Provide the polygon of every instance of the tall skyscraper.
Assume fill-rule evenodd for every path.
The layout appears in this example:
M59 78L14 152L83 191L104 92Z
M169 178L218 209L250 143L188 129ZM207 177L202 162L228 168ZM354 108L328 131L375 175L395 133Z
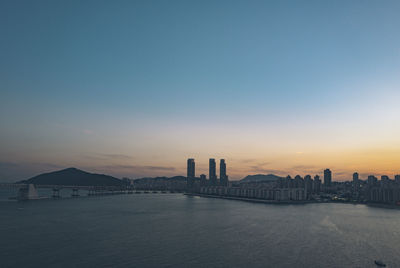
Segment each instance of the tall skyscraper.
M353 175L353 182L358 182L359 179L359 175L356 171Z
M332 176L332 171L331 173L330 169L326 169L325 171L324 169L324 185L325 187L329 187L331 186Z
M308 198L311 193L312 193L312 189L313 181L310 175L306 175L304 178L304 182L305 188L307 195Z
M211 158L209 160L209 176L210 184L213 186L217 185L216 168L216 164L215 159Z
M319 193L321 189L321 181L319 176L317 175L315 175L314 179L313 188L313 192L315 193Z
M220 162L220 184L223 186L228 186L228 177L226 173L226 164L224 159L221 159Z
M353 175L353 190L356 194L359 190L359 175L356 171Z
M189 158L187 161L187 175L188 179L189 177L194 178L195 176L195 160L193 158Z
M194 159L190 158L187 161L187 186L188 188L192 188L194 183L195 175L195 163Z

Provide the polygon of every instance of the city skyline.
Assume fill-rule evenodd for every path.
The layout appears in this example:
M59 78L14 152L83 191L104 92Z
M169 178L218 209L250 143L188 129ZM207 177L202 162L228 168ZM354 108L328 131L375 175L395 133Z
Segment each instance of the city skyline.
M400 0L284 0L119 0L115 1L99 0L0 0L0 238L0 267L172 267L176 268L251 267L400 267L399 231L400 209Z
M400 168L400 49L398 1L362 1L316 2L274 1L249 3L245 1L191 2L134 1L117 4L104 2L96 3L96 9L87 3L72 1L62 3L1 1L0 6L0 33L6 42L0 42L2 57L0 64L0 123L0 181L14 181L31 177L38 174L72 166L119 177L173 176L187 173L182 159L192 157L199 160L198 173L208 174L208 156L229 161L229 180L238 180L249 174L321 174L328 166L333 172L335 180L350 180L356 170L362 179L371 174L398 175Z

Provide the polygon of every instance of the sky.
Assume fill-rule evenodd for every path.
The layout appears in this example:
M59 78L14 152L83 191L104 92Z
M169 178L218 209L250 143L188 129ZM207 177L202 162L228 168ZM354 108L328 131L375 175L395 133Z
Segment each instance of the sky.
M186 158L196 158L196 175L208 172L208 158L225 159L230 180L240 179L249 174L306 175L322 174L326 167L333 171L333 180L349 180L353 172L359 172L363 180L370 174L392 176L400 172L400 1L206 1L40 1L16 1L2 0L0 8L0 182L21 180L42 173L70 167L121 177L130 177L186 175Z

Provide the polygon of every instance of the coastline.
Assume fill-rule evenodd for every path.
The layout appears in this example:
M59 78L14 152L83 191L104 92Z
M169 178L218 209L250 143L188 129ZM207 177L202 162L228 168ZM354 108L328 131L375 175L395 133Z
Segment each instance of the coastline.
M279 201L273 200L269 200L249 198L226 196L211 195L196 193L184 193L184 195L189 196L195 196L207 198L225 199L230 200L241 201L253 203L258 203L276 205L300 205L320 203L337 203L357 205L364 205L376 208L393 209L400 209L400 206L388 204L372 203L355 202L333 201L327 201L305 200L301 201L285 200Z
M323 202L312 200L305 200L301 201L285 200L280 201L272 200L259 199L251 198L235 197L229 196L225 196L211 195L196 193L184 193L184 195L191 196L195 196L207 198L212 198L223 199L241 201L254 203L275 204L298 205L314 203L331 203L329 200L328 202L322 201Z

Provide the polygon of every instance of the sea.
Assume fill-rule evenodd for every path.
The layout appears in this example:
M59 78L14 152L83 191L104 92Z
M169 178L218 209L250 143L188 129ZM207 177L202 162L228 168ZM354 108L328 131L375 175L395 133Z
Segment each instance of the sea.
M65 192L62 198L20 202L8 199L11 190L0 190L0 267L206 267L376 267L374 260L381 260L389 267L400 267L400 210L372 207L365 205L330 203L291 205L262 204L231 200L188 196L177 193L173 194L151 193L115 195L71 198L69 192ZM50 192L40 194L50 196Z

